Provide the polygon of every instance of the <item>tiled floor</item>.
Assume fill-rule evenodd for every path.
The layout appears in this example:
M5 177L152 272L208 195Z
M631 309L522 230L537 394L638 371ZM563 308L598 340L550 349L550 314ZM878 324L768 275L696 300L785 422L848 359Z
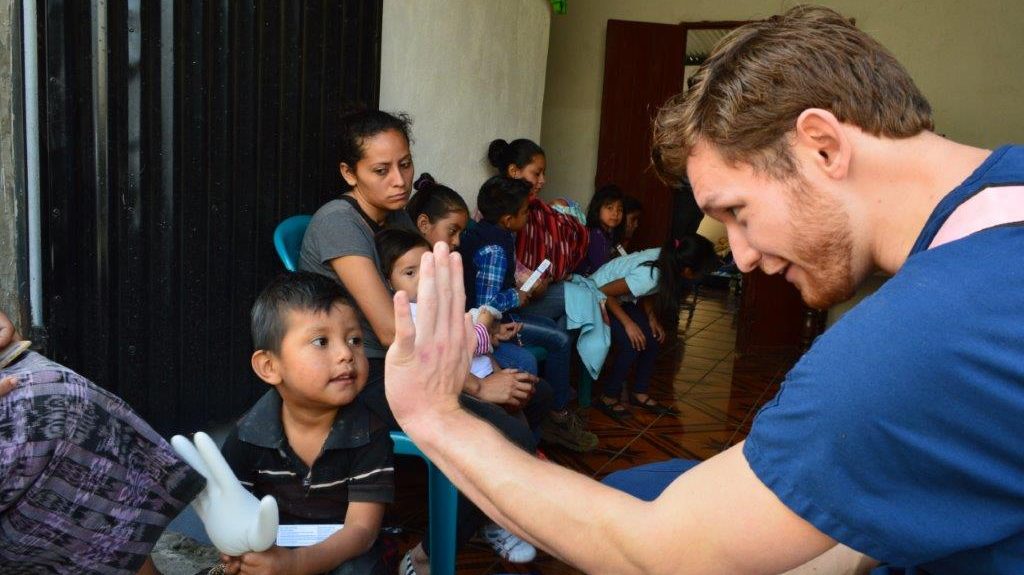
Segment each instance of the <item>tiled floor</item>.
M738 356L735 351L736 298L723 291L703 291L688 326L685 311L674 339L665 344L651 387L651 395L661 402L674 404L681 414L659 416L637 409L632 417L619 422L594 409L588 410L589 426L602 440L599 449L589 454L577 454L557 447L541 445L549 459L597 479L617 470L670 458L706 459L746 438L755 412L777 392L779 383L797 357L792 354L755 355ZM425 489L422 474L414 464L400 464L398 492L400 496L393 521L405 531L399 538L402 551L419 540L425 525ZM459 575L482 575L502 573L567 574L580 572L543 553L531 564L514 565L501 562L488 547L475 542L458 554ZM595 386L595 395L602 388L599 381Z

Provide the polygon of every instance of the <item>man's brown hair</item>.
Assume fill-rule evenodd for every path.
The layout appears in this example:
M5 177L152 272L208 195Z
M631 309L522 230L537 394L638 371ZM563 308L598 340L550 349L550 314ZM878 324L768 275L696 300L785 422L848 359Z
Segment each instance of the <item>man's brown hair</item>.
M873 135L894 138L909 137L933 128L931 107L904 68L889 51L835 11L827 8L803 5L792 8L782 15L739 27L723 38L688 83L689 87L669 100L662 108L654 122L652 158L656 170L666 181L675 181L685 173L686 160L699 140L711 145L729 162L742 162L781 180L794 176L796 168L788 147L788 134L794 130L796 120L805 109L820 108L832 112L840 122L852 124Z

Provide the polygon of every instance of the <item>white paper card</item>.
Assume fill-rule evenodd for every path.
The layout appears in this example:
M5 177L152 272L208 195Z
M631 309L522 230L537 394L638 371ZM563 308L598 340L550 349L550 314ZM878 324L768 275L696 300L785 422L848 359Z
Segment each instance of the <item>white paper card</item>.
M301 547L313 545L319 543L343 528L343 524L309 524L305 525L279 525L276 544L282 547Z
M529 292L540 278L542 274L550 268L551 263L548 259L544 259L539 265L537 269L529 276L520 289L524 292Z

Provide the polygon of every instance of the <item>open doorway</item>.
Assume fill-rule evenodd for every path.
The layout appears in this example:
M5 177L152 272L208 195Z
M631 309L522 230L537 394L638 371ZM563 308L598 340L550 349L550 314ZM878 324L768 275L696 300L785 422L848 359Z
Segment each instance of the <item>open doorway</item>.
M689 190L673 190L658 179L651 168L650 153L652 120L662 105L686 86L686 79L698 69L716 44L732 30L747 21L684 22L673 24L609 20L607 26L599 144L595 187L614 182L643 203L643 223L630 243L638 249L660 246L671 231L679 229L678 220L692 218L693 201L681 201L680 194L690 194ZM796 289L782 279L755 271L744 275L737 329L737 351L747 353L769 350L804 350L823 327L823 315L804 306ZM714 242L720 242L726 235L722 225L696 214L700 233Z

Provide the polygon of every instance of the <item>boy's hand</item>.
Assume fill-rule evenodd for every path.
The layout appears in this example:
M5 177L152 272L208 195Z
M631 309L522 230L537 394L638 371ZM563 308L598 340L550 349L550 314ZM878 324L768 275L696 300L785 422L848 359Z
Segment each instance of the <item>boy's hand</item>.
M513 322L500 325L496 338L500 341L505 342L509 341L519 333L523 326L522 322Z
M236 557L252 551L264 551L276 542L278 523L278 507L275 499L269 495L259 500L241 485L211 438L203 432L197 432L194 437L195 444L179 434L172 437L171 443L175 450L189 465L206 478L207 484L192 503L214 545L221 553Z
M521 290L517 290L518 300L518 305L517 307L521 308L527 306L531 298L530 293Z
M542 276L534 285L530 293L530 298L535 300L541 297L549 286L551 282L550 278L546 276Z
M232 572L241 575L289 575L301 573L300 568L296 561L296 555L295 550L278 546L274 546L265 551L246 553L236 559L237 571ZM226 567L225 572L232 573Z
M411 316L407 294L403 290L394 295L396 336L387 353L385 367L385 386L386 396L398 423L407 431L418 425L432 425L438 415L460 410L458 398L468 373L472 352L476 342L469 315L465 313L465 295L462 277L462 263L459 254L450 254L446 244L438 242L431 253L424 254L421 261L417 311L415 326Z

